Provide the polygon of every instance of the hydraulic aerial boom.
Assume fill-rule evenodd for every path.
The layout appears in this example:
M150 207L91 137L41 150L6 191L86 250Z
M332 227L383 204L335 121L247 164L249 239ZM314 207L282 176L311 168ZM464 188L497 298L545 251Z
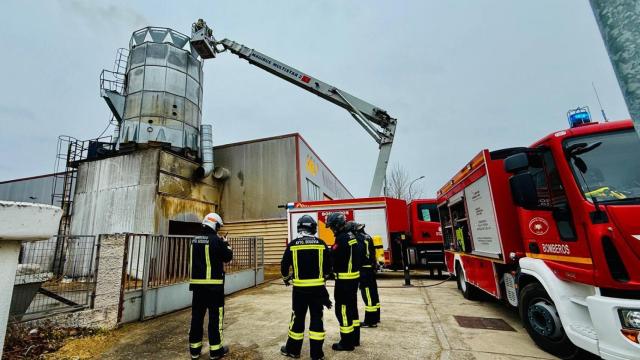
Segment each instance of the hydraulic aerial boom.
M252 64L347 110L351 115L379 145L379 155L370 190L370 196L377 196L381 195L387 167L396 127L397 120L389 116L386 111L305 73L246 46L227 39L216 41L211 30L204 21L200 20L193 25L191 43L202 59L214 58L217 54L227 50Z

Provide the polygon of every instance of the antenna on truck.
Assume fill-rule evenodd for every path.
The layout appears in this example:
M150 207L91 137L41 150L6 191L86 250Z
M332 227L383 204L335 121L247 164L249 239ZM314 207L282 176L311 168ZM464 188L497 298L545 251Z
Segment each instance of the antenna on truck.
M608 122L608 119L606 115L602 105L594 82L592 82L592 86L598 102L600 107L601 113L603 117L604 122Z

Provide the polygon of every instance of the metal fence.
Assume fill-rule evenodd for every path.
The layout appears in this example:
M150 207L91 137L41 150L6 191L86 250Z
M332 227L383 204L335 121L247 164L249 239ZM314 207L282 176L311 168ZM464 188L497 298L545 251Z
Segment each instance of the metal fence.
M125 263L123 269L123 287L125 291L132 291L147 288L154 288L181 283L189 281L189 255L192 236L173 236L141 234L128 234L126 241ZM263 239L256 237L229 237L228 241L233 250L233 260L225 265L225 272L230 273L262 267L264 262Z
M254 269L262 267L264 263L264 243L262 238L254 237L234 237L232 238L228 238L229 243L233 250L233 260L225 265L225 272L230 273L250 269Z
M21 248L10 310L10 316L13 321L25 321L39 318L63 311L70 311L90 307L95 293L95 280L96 266L99 243L95 236L55 236L48 240L30 243L24 243Z

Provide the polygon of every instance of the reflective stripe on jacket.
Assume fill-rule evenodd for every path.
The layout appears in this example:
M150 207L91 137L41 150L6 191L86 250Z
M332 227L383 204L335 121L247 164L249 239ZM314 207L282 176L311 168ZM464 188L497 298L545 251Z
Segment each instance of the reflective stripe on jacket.
M193 238L190 247L190 289L193 286L200 286L219 287L224 284L224 271L223 264L230 261L233 255L229 245L225 242L215 233L210 233L205 236L198 236Z
M303 235L291 241L286 248L281 261L281 273L283 277L289 276L291 266L293 270L292 282L294 287L307 287L324 286L325 282L324 276L331 271L328 246L322 240L310 235Z
M337 280L344 280L359 279L359 273L362 263L362 249L359 242L351 231L344 231L336 233L336 240L332 250L332 257L335 276Z

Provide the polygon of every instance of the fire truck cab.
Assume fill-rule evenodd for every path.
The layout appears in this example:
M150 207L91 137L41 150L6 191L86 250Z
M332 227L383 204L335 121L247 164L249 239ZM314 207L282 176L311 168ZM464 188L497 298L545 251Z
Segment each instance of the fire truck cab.
M448 270L456 275L459 287L464 296L471 299L484 292L517 308L527 331L538 346L560 358L580 358L581 351L587 351L607 359L640 359L640 141L631 121L619 121L599 124L587 122L549 135L528 147L481 152L438 191L438 205L445 244L445 256Z
M374 197L352 199L315 201L290 203L288 207L289 241L296 237L296 222L302 215L308 215L318 222L318 236L331 246L334 242L334 235L325 225L326 216L333 212L343 212L349 221L355 221L366 225L365 230L373 239L377 249L377 258L381 267L396 270L402 269L404 265L403 255L406 254L407 267L429 269L432 274L436 270L439 275L444 268L443 244L435 199L416 199L407 204L404 200L387 197Z

